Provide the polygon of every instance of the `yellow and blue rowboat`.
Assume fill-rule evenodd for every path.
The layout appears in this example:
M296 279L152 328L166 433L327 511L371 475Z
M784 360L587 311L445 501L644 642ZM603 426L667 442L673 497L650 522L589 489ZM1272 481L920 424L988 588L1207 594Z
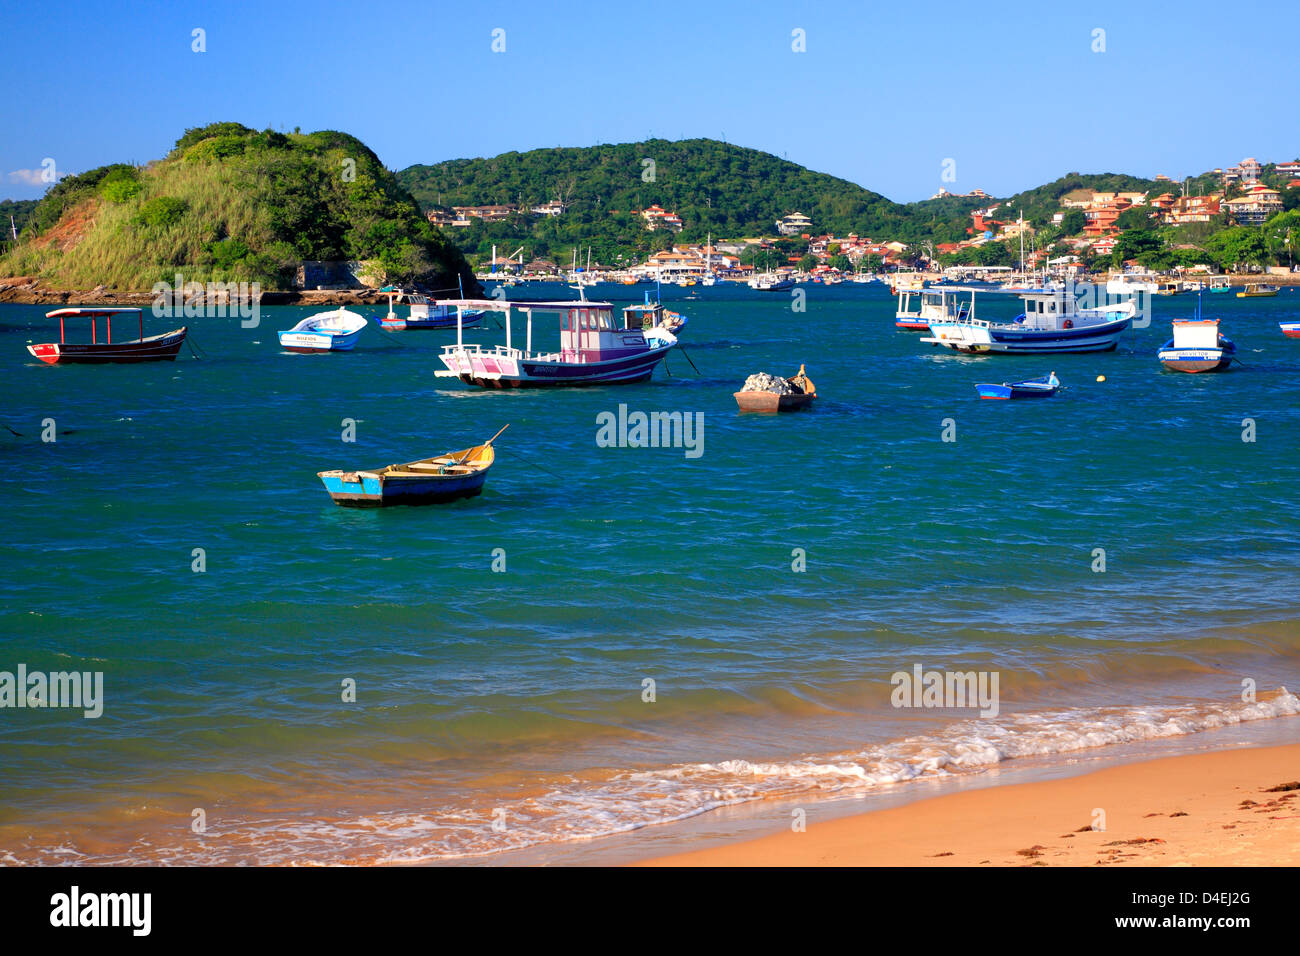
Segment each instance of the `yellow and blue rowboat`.
M363 471L330 470L317 474L337 505L352 507L380 507L400 505L420 505L440 503L479 495L495 458L492 442L503 432L505 427L486 443L435 457Z

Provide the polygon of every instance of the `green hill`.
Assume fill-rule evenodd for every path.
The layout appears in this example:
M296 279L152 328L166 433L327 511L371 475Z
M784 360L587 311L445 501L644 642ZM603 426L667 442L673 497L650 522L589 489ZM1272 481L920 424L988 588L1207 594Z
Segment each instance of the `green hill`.
M522 244L528 256L568 260L573 245L592 246L594 259L612 264L621 256L641 256L672 244L672 235L664 231L650 233L635 212L656 204L681 216L685 225L677 241L703 241L710 232L716 238L775 234L775 221L796 210L810 216L817 231L902 234L909 230L906 208L851 182L810 170L767 153L706 139L675 141L658 140L583 148L558 148L506 153L489 159L463 159L410 167L397 173L398 180L425 208L516 203L526 208L558 197L571 205L562 217L520 216L504 223L480 223L454 230L460 248L481 258L490 255L492 244L514 243L498 251L503 256Z
M487 260L495 243L503 257L523 245L525 257L567 260L573 248L592 246L593 258L608 265L639 258L677 242L700 242L710 234L717 238L776 235L775 220L795 210L812 217L815 232L843 235L853 232L881 241L952 243L967 238L971 210L1000 203L998 218L1013 218L1021 208L1027 220L1045 224L1060 207L1060 198L1070 191L1177 191L1178 185L1119 174L1072 174L1006 199L951 196L906 204L895 203L854 183L808 169L763 152L703 138L673 142L661 140L583 148L551 148L509 153L486 159L461 159L403 169L396 176L426 210L456 206L512 204L524 210L557 197L570 204L562 217L546 217L518 214L506 220L447 229L461 249L475 261ZM682 233L648 232L636 212L653 204L682 216Z
M1097 174L1082 174L1073 171L1054 181L1002 200L997 219L1013 219L1021 209L1026 220L1039 225L1050 221L1052 215L1061 209L1060 201L1067 194L1077 190L1089 192L1147 192L1153 197L1165 192L1178 196L1182 187L1177 183L1145 179L1128 175L1111 173Z
M47 285L62 288L89 288L101 284L125 290L146 289L181 272L187 281L258 281L267 290L288 289L302 260L367 260L390 281L420 279L443 287L454 286L456 273L467 277L468 288L477 288L461 253L429 224L411 197L364 143L337 131L283 134L269 130L258 132L234 122L187 130L167 156L144 167L116 164L64 179L51 188L30 213L18 246L0 258L0 275L36 275Z

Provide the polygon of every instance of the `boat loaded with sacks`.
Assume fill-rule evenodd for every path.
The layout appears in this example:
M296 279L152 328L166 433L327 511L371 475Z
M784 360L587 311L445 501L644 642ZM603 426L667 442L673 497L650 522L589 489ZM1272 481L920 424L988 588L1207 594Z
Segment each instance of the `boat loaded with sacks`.
M801 364L798 374L785 379L765 373L759 373L749 376L740 391L734 393L739 409L748 412L772 412L789 411L810 406L817 396L815 385L806 374L805 366Z
M48 364L88 364L133 363L152 361L174 361L187 336L185 327L149 337L143 335L143 312L138 308L73 307L55 310L46 314L47 318L59 317L60 326L60 342L28 345L27 349L35 357ZM90 319L90 342L70 343L66 340L65 320L70 317L85 317ZM123 317L136 320L139 338L113 341L113 317ZM105 318L104 339L100 341L98 323L100 317Z

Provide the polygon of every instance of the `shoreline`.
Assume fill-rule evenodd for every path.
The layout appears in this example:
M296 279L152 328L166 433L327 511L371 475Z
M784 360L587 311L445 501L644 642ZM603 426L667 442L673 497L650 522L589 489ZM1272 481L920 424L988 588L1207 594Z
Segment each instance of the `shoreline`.
M1300 743L1160 757L1116 765L1064 778L1005 784L927 797L898 806L819 821L810 806L804 832L783 832L630 862L634 866L1097 866L1300 865Z
M0 277L0 304L31 305L71 305L140 306L152 304L156 297L152 291L107 289L101 286L90 290L55 289L42 287L33 277ZM317 289L263 291L258 298L261 304L269 306L366 305L387 304L387 294L375 289ZM1242 275L1229 277L1229 285L1233 289L1256 283L1265 283L1285 287L1300 287L1300 272L1287 275ZM744 278L727 278L722 281L744 285ZM523 284L539 284L550 280L525 280ZM205 301L200 294L196 301Z

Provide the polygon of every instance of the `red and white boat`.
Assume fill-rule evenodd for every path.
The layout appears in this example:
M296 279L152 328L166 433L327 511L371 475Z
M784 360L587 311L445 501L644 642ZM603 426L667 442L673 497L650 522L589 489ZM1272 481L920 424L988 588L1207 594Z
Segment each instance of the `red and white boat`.
M661 361L678 343L669 323L684 324L684 318L639 306L625 307L617 318L612 303L587 301L517 302L490 300L455 300L445 303L457 309L457 343L443 347L440 358L447 369L434 372L439 377L456 377L468 384L487 388L558 387L630 383L648 379ZM464 342L461 316L470 310L490 310L504 313L505 344L492 346ZM543 351L534 348L533 313L559 316L559 350ZM524 349L513 345L511 309L522 312L526 318Z
M1282 332L1286 337L1295 338L1300 338L1300 322L1283 322L1278 324Z
M174 361L186 338L186 327L146 338L143 333L143 311L138 308L73 307L56 310L46 314L47 318L58 317L60 322L60 342L29 345L27 349L33 356L48 364L85 364L130 363L150 361ZM65 320L70 317L90 317L90 343L70 343L66 341ZM139 338L113 341L112 318L124 316L135 319L138 324ZM105 317L105 336L101 342L98 333L98 320Z

